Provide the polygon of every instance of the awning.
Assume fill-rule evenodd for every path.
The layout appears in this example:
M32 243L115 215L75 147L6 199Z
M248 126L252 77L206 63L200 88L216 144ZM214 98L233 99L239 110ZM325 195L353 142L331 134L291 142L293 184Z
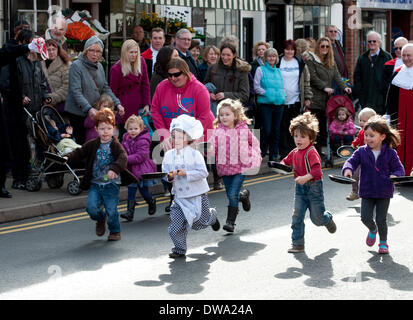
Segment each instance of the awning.
M232 9L250 11L264 11L265 7L264 0L141 0L141 3L161 5L183 6L190 7L206 8L223 9Z

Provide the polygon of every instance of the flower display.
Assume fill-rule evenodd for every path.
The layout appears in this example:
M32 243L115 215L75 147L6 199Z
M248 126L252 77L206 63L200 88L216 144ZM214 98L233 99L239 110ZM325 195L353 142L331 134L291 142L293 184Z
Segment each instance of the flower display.
M140 16L140 24L144 29L146 31L150 32L153 28L158 27L165 29L166 25L166 34L174 34L180 29L184 28L188 29L191 33L195 33L195 30L187 25L187 23L177 18L161 18L158 14L154 12L150 13L143 11Z

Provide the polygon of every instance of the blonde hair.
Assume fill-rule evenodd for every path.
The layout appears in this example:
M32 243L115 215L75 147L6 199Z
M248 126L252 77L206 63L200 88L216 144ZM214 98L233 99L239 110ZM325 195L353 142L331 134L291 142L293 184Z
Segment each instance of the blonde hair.
M129 39L124 42L121 49L121 67L123 76L125 77L131 73L135 75L139 75L141 72L141 66L140 51L139 46L135 40L131 39ZM127 55L128 51L132 49L132 48L136 47L138 52L136 61L132 64L130 62Z
M383 117L379 115L374 115L376 116L371 117L367 122L364 129L366 132L369 128L372 130L379 133L379 134L383 134L387 137L382 141L388 144L391 148L395 148L399 146L401 142L400 136L399 132L395 129L392 128L388 125L387 120Z
M327 37L322 37L317 40L317 41L314 52L320 59L322 61L323 65L329 68L329 69L333 68L335 63L334 60L334 55L331 40ZM329 47L327 55L323 56L320 52L320 48L321 42L328 42Z
M145 126L144 122L140 116L135 115L131 115L126 121L124 126L127 131L128 126L132 123L137 123L140 129L142 130L146 127Z
M309 138L313 143L316 139L317 135L319 132L319 122L317 118L314 114L311 114L310 112L306 112L303 114L298 116L291 120L289 130L292 136L293 136L295 131L298 131L304 134L309 136Z
M234 126L243 121L244 121L248 124L251 124L251 119L250 119L246 116L244 112L244 108L242 104L239 100L235 100L227 98L223 100L218 104L217 109L217 117L213 123L213 126L216 128L220 122L221 123L219 115L222 108L229 107L234 114L235 116Z
M100 110L100 106L104 103L108 103L108 104L113 112L114 108L114 104L113 100L109 94L103 93L93 106L95 109Z
M372 118L370 117L377 115L376 111L374 109L367 107L364 108L360 111L358 116L360 120L361 115L362 116L367 116L368 118Z
M255 43L253 49L253 58L255 59L257 57L258 49L259 46L265 46L267 50L268 49L270 48L270 44L264 41L259 41Z

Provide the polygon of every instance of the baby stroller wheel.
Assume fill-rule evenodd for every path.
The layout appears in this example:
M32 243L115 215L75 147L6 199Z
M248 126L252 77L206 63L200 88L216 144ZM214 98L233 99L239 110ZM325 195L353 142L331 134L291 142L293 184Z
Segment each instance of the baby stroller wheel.
M81 192L80 186L78 182L76 181L70 181L67 186L67 190L70 195L79 195Z
M26 182L26 189L31 192L39 191L41 188L42 182L39 178L31 177L32 178L28 178L28 179Z
M47 184L50 189L57 189L62 187L64 183L64 174L50 174L52 175L47 175L45 179Z

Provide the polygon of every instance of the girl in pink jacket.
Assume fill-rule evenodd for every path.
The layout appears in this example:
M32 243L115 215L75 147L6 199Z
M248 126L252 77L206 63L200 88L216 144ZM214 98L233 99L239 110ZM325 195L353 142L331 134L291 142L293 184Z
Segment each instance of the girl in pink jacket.
M331 123L329 127L329 132L333 147L335 150L342 145L350 145L353 140L353 136L355 135L356 131L351 115L347 108L343 107L336 108L336 113L334 119Z
M250 192L246 189L240 192L246 174L257 174L262 161L261 152L258 139L253 134L248 127L250 120L245 116L242 104L239 100L225 99L218 104L217 112L218 116L214 123L214 129L209 140L213 147L218 175L222 176L224 183L229 203L226 223L223 229L229 232L234 231L236 217L238 213L238 203L241 202L245 211L249 211L251 207L249 198Z

